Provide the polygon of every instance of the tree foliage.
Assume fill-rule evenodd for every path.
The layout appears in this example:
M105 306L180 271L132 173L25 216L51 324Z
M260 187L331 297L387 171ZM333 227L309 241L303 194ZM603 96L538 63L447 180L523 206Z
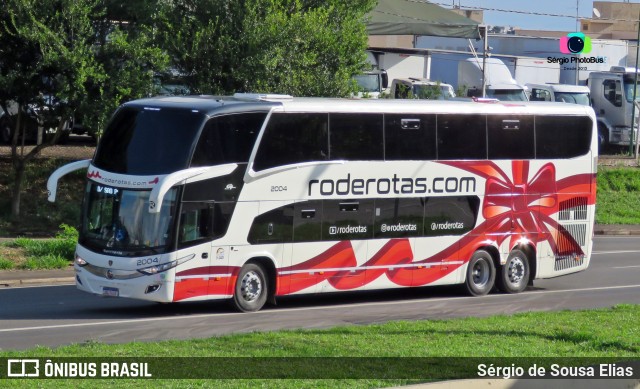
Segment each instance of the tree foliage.
M12 212L15 217L19 215L20 190L25 164L59 137L66 120L74 116L91 129L100 131L117 106L126 101L154 93L154 76L164 71L170 62L194 93L213 94L230 94L236 92L258 92L285 93L300 96L346 96L355 89L351 77L365 67L367 39L363 17L376 5L376 0L353 0L348 2L336 0L157 0L126 2L115 0L5 0L0 11L0 107L7 112L11 104L18 107L16 114L9 117L12 129L12 159L15 171ZM40 144L28 153L18 153L19 138L27 123L22 114L30 109L58 124L56 135L51 141Z
M158 27L158 37L191 88L199 93L228 94L235 92L261 92L286 93L301 96L345 96L353 91L352 75L358 73L364 68L367 37L363 21L365 15L376 3L371 0L356 0L348 2L332 0L177 0L163 3L159 10L162 22Z
M42 149L51 145L60 137L65 123L81 109L83 124L99 128L118 105L127 100L147 95L151 92L154 71L163 69L168 61L161 49L150 44L152 36L143 28L137 29L135 34L105 21L106 11L100 0L6 0L5 5L0 11L0 108L13 115L4 115L13 129L12 144L12 161L15 173L12 210L14 217L19 215L20 191L25 164L39 153ZM20 136L24 137L28 122L31 117L36 117L40 127L44 123L56 123L57 132L53 138L38 145L28 152L18 152Z

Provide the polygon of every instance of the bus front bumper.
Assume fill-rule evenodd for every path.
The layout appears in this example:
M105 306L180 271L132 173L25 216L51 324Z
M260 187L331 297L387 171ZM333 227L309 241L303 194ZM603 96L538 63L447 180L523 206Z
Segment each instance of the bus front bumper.
M107 297L121 297L138 299L159 302L173 302L173 296L174 282L169 280L173 278L173 269L168 271L152 275L147 275L134 271L127 271L115 269L109 269L91 265L80 266L75 263L76 283L77 288L86 292Z

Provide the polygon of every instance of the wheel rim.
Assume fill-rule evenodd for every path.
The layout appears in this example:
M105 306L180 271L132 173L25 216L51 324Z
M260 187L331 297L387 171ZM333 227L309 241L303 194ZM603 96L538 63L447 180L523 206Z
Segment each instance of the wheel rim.
M509 282L515 285L517 285L521 283L524 277L525 273L525 265L523 259L519 257L513 257L509 263L508 268L508 274L507 272Z
M241 281L241 295L243 300L247 302L252 302L256 300L261 296L263 288L261 279L257 273L252 271L246 273L243 277Z
M481 287L487 284L488 280L489 280L490 276L489 266L486 261L477 261L474 265L472 269L472 276L473 282L476 286Z

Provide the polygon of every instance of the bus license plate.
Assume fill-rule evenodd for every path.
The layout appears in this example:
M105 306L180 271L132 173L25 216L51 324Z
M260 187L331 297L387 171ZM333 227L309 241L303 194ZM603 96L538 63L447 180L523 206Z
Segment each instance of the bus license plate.
M107 287L103 287L103 291L102 295L104 296L117 297L119 296L119 289L117 288Z

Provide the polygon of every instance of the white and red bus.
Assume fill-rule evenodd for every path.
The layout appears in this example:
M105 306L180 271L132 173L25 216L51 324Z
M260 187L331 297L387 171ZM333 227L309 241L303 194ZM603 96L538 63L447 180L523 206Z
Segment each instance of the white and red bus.
M77 288L91 293L164 302L230 299L240 311L257 311L267 302L284 295L452 284L461 284L471 295L483 295L495 288L507 293L521 292L535 279L555 277L587 269L590 260L595 209L597 155L596 119L590 107L558 103L523 103L292 98L280 95L237 95L233 97L165 97L132 101L119 108L105 131L92 160L76 162L58 169L49 179L50 201L54 200L58 178L72 170L87 169L87 179L75 265Z

